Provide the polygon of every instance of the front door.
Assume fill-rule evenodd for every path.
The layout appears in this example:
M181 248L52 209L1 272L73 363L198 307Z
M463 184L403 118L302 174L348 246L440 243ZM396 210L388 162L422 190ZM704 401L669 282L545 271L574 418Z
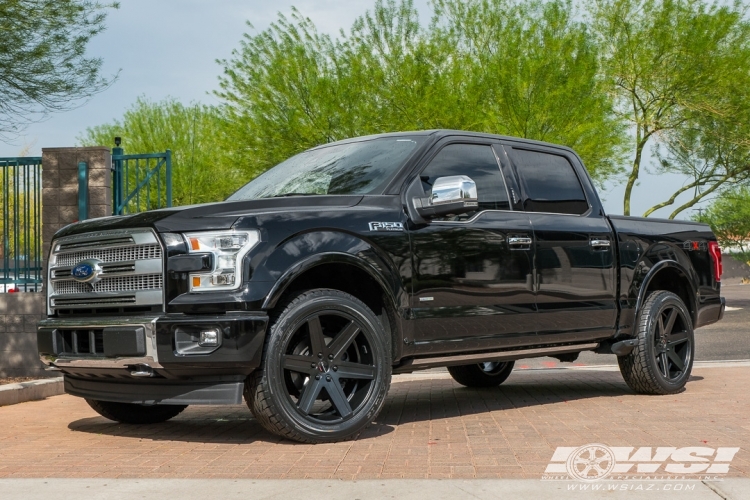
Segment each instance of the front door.
M438 177L464 175L473 179L477 186L479 206L477 212L433 221L410 231L414 273L412 304L415 320L415 354L421 354L483 349L532 343L536 328L533 283L533 237L528 214L511 210L506 184L495 153L489 144L452 143L442 147L419 175L425 191L430 196L432 184Z

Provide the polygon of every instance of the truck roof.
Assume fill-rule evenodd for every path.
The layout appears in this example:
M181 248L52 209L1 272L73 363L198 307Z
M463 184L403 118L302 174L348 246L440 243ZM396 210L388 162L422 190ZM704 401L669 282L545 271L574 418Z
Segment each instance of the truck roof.
M310 149L315 149L328 146L334 144L341 144L384 137L413 136L430 136L437 140L451 136L459 136L505 140L532 145L537 145L566 150L575 153L575 151L568 147L563 145L541 141L511 136L471 131L448 129L432 129L430 130L424 130L393 132L354 137L328 143L317 146Z

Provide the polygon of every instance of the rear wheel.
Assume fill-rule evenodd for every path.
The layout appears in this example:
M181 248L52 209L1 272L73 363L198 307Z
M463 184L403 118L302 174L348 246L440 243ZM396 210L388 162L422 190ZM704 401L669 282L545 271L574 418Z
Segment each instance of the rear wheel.
M666 291L657 291L650 294L644 304L640 313L636 331L638 343L630 354L618 357L618 363L624 379L630 388L639 394L672 394L682 391L692 371L694 352L694 334L691 318L685 305L677 295Z
M262 368L249 377L245 393L247 403L259 423L270 432L298 441L312 443L337 441L356 437L377 415L382 408L391 381L390 340L377 317L366 305L353 296L337 290L319 289L302 293L281 307L282 311L273 322L265 345Z
M184 410L187 406L183 405L154 405L150 406L137 404L113 402L96 400L86 399L87 403L98 413L105 418L119 422L129 424L150 424L164 422L176 416Z
M469 387L490 387L497 386L504 382L510 374L514 365L514 361L501 362L495 361L474 364L448 367L448 370L454 380L460 384Z

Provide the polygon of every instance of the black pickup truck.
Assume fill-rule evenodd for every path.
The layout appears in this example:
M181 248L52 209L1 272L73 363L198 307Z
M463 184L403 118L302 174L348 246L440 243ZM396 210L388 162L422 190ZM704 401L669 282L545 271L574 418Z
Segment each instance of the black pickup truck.
M272 432L304 443L351 439L379 415L393 374L445 366L458 383L471 387L495 387L508 377L516 359L547 356L573 362L582 350L616 355L624 379L636 393L669 394L684 390L694 359L694 328L721 320L725 303L720 296L721 252L709 227L699 223L607 216L580 158L569 148L521 139L466 132L441 130L362 137L324 145L296 155L248 183L224 202L91 220L67 226L56 234L49 255L48 318L39 324L38 345L43 363L63 372L67 393L85 398L97 413L120 422L138 424L165 421L192 404L239 404L244 399L261 425Z

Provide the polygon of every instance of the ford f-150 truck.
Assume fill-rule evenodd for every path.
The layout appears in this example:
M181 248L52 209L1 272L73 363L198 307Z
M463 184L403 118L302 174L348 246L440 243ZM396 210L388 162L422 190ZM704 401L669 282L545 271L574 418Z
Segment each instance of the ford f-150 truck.
M303 442L326 442L354 438L382 409L393 374L444 366L458 383L471 387L495 387L507 379L517 359L547 356L573 362L581 351L615 354L627 386L643 394L672 394L684 389L694 361L694 329L721 320L725 306L720 294L721 252L708 225L691 222L607 216L581 159L569 148L521 139L468 132L439 130L369 136L327 144L302 152L262 174L222 202L90 220L67 226L56 234L49 254L47 297L48 317L38 328L38 349L44 363L63 372L66 393L85 398L100 415L126 424L165 422L190 405L247 403L260 424L273 433Z

